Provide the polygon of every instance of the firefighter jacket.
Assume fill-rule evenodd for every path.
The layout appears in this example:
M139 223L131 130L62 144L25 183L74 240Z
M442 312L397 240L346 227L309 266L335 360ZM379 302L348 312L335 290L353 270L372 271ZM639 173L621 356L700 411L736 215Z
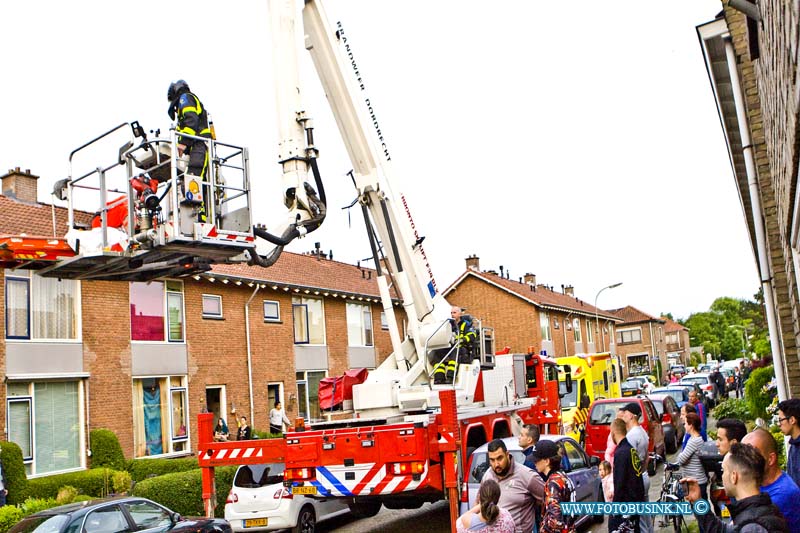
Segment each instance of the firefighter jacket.
M462 318L458 324L453 324L453 329L456 336L456 343L460 349L464 349L468 350L472 348L474 343L477 338L477 335L471 321Z
M207 112L197 96L190 92L184 92L178 98L175 104L174 104L178 122L177 132L196 136L207 137L211 138ZM190 146L194 144L196 140L179 136L178 143Z

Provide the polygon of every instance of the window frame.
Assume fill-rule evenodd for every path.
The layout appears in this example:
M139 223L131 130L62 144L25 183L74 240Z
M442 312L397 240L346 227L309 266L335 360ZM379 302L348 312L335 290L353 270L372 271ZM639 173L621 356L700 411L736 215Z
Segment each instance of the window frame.
M293 328L295 340L294 344L298 344L316 346L326 346L327 340L327 336L325 320L325 303L323 298L297 295L292 297L292 306L293 310L292 314L293 324ZM321 342L312 342L312 336L316 336L316 332L312 333L311 322L312 322L309 310L310 305L308 301L319 302L319 306L321 330ZM304 308L303 314L305 323L305 328L306 340L297 340L297 318L295 314L297 308ZM298 299L298 303L294 302Z
M130 332L130 343L155 344L186 344L186 330L185 287L183 281L170 279L156 280L149 282L139 282L133 281L129 282L129 307L132 303L131 298L134 283L141 283L145 284L154 283L159 283L163 284L162 291L162 304L164 337L160 340L143 340L133 339L133 315L131 315ZM177 296L180 300L180 339L172 339L172 320L170 316L170 296ZM180 285L180 289L170 288L170 284Z
M188 376L179 374L144 376L131 378L131 384L133 395L133 417L141 416L141 424L143 429L145 423L143 410L137 409L137 386L144 388L144 384L136 384L145 380L156 380L160 392L166 386L166 406L160 406L159 413L161 417L162 432L161 439L162 453L151 455L146 454L138 455L137 440L137 420L132 420L133 441L134 445L133 458L138 459L158 457L162 458L188 455L192 453L191 436L191 414L189 409ZM186 432L184 436L176 436L172 415L174 407L173 396L174 391L183 392L183 417L185 422ZM165 439L163 427L168 424L168 433ZM179 380L179 384L173 386L173 380ZM176 445L182 445L182 449L176 450ZM147 445L145 441L143 450L147 451Z
M348 346L357 347L374 347L374 330L372 322L372 310L369 304L358 302L346 302L345 309L348 338ZM351 326L358 327L360 338L355 340L351 338ZM358 324L351 323L351 309L352 311L352 317L355 318L357 313Z
M329 376L328 369L318 369L316 370L308 370L296 371L295 375L296 379L296 384L298 403L298 415L307 414L306 421L316 421L321 419L312 418L309 385L309 373L322 373L323 375L319 381ZM299 389L301 384L304 385L306 393L305 400L301 395ZM318 406L321 418L325 412ZM317 402L319 402L319 387L317 390ZM304 405L300 404L304 401Z
M220 319L224 318L223 310L222 297L221 295L209 294L201 294L202 304L202 317L212 319ZM219 309L218 313L206 312L205 308L205 304L207 299L216 301Z
M542 341L552 341L552 333L550 327L550 314L546 311L540 311L539 318Z
M11 340L31 340L32 319L31 314L31 282L30 278L19 277L8 274L5 278L5 285L4 289L5 293L5 327L6 339ZM26 318L25 335L9 335L9 321L11 313L7 312L10 308L9 303L9 298L10 292L8 289L8 281L15 283L23 282L26 288L26 306L25 304Z
M30 393L30 385L28 385L29 393L27 396L7 396L6 401L6 435L7 441L11 436L12 430L11 403L27 403L29 415L28 420L28 429L30 448L30 456L25 456L23 450L23 463L27 465L33 463L35 455L35 417L33 396Z
M642 344L642 332L641 328L627 328L625 329L617 329L615 333L619 336L617 340L620 345L631 344ZM625 341L625 335L626 333L630 334L630 340ZM635 338L634 332L638 333L638 339Z
M582 336L580 319L576 317L572 321L574 340L577 343L582 343Z
M280 302L276 300L262 300L262 310L263 318L264 322L281 322L280 309ZM271 316L267 314L267 305L272 305L270 304L274 304L276 312L276 316Z
M72 299L73 308L71 318L75 320L70 329L74 330L74 337L40 337L36 336L37 323L34 316L35 313L48 310L48 308L42 309L38 307L34 310L34 303L37 289L33 277L37 274L32 271L23 271L12 269L6 269L3 282L5 294L4 300L5 310L5 339L11 341L27 341L39 343L82 343L81 291L81 282L73 280L59 280L59 282L67 282L74 283L74 292L61 292L60 294L69 295ZM26 317L26 335L9 335L10 313L9 298L10 292L7 285L9 280L13 283L24 282L26 289L25 313ZM60 318L64 315L60 310L56 315Z
M592 320L588 318L586 320L586 341L588 345L589 343L594 344L593 325L594 325Z

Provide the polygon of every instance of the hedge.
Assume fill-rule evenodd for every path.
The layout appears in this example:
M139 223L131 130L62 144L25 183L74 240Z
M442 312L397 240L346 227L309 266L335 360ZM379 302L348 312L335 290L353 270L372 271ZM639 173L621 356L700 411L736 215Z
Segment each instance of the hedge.
M182 472L199 468L197 457L193 457L170 458L143 459L127 460L124 470L128 471L131 475L132 480L137 483L148 478L178 472Z
M26 474L21 449L16 443L10 442L0 442L0 456L6 477L8 493L7 502L10 505L15 505L23 502L29 495L29 485Z
M11 505L0 507L0 532L5 532L25 517L22 509Z
M136 484L133 491L134 496L145 497L157 502L182 515L189 516L202 516L206 513L203 506L201 469L197 469L169 474L144 480ZM224 507L237 467L233 466L215 468L216 501L215 516L224 518Z
M90 432L91 454L91 468L99 468L106 467L115 470L124 470L126 465L126 461L120 444L116 435L111 431L107 429L95 429Z
M744 422L754 420L749 408L747 400L744 398L728 398L722 400L711 412L712 415L717 421L725 418L732 418L740 420Z
M112 492L112 480L115 472L107 467L36 478L28 480L28 495L35 498L55 498L58 494L60 488L66 486L75 487L80 493L102 498Z
M772 394L763 390L765 385L770 382L775 375L773 365L768 367L760 368L753 370L745 383L745 396L750 411L754 418L760 417L765 419L769 418L766 409L772 401Z

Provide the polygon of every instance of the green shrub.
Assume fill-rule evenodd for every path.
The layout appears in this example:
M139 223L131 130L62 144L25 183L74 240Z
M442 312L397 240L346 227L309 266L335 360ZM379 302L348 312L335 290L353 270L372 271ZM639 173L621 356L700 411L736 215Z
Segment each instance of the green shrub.
M188 516L201 516L205 515L202 497L202 491L201 468L193 470L168 474L144 480L136 484L132 495L148 498L161 504L180 514ZM215 511L215 516L224 517L224 507L226 499L231 486L237 466L227 466L215 468L216 494L217 505Z
M105 468L93 469L32 479L28 481L28 492L30 496L37 498L55 498L60 488L67 485L74 487L82 494L86 494L96 497L104 497L112 491L112 477L115 471Z
M779 465L781 470L786 471L786 457L784 436L780 430L777 426L771 426L769 430L776 442L777 448L777 454Z
M754 420L749 408L747 400L744 398L729 398L722 401L713 409L711 414L716 420L720 420L724 418L735 418L743 421Z
M182 458L172 458L140 459L130 460L126 462L125 470L129 472L133 480L137 483L145 479L170 473L181 472L199 468L197 457L184 457Z
M114 493L119 494L126 494L130 491L132 482L132 478L130 473L125 471L118 471L113 474L112 479L112 485Z
M74 487L70 486L64 486L59 489L56 499L59 505L63 505L69 503L71 503L78 494L78 490Z
M116 470L124 470L126 462L123 452L117 437L113 432L107 429L95 429L90 432L91 452L91 468L100 468L104 467Z
M60 505L54 498L28 498L20 506L24 516L26 516Z
M253 429L252 434L253 439L269 439L282 438L284 434L280 433L271 433L264 431Z
M0 456L6 477L8 493L7 502L10 505L15 505L24 501L28 496L28 482L25 470L21 449L16 443L10 442L0 442Z
M85 501L89 501L94 499L96 498L88 495L82 494L83 495L78 495L73 498L73 503Z
M25 517L24 516L22 509L12 505L7 505L0 508L0 532L5 532Z
M754 369L745 384L745 396L751 415L755 418L769 418L766 409L772 401L772 393L764 391L764 386L771 381L774 376L774 369L772 365L767 367Z

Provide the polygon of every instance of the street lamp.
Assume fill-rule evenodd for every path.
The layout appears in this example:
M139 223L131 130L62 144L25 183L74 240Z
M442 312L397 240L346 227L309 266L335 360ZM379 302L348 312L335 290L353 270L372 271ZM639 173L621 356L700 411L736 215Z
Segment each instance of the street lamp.
M747 326L745 326L734 324L728 325L729 328L738 328L742 329L742 357L747 358L746 352L746 348Z
M602 347L601 351L605 351L604 334L599 327L599 317L597 305L598 297L604 290L608 289L612 289L621 286L623 282L618 282L602 288L598 291L595 297L594 303L595 311L595 322L596 330L601 337L602 341Z

